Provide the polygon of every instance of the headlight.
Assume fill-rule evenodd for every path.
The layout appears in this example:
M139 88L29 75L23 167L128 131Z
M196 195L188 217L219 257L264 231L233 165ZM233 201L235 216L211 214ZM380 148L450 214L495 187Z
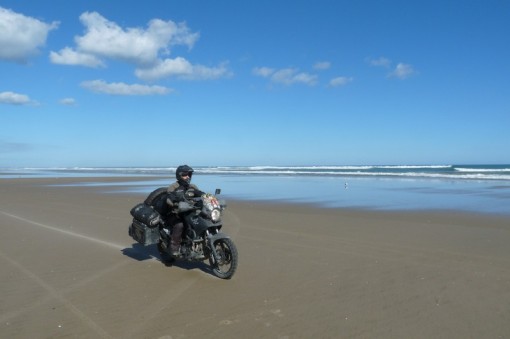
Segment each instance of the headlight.
M220 210L216 209L215 209L211 211L211 220L214 222L216 222L220 220L221 214Z

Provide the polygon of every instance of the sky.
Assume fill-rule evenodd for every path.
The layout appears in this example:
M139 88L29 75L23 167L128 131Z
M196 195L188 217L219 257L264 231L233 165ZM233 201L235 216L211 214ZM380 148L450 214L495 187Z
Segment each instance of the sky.
M412 165L429 164L510 164L510 0L430 0L426 1L390 0L292 0L228 0L208 1L147 0L143 1L61 0L0 0L0 167L57 167L174 166L185 163L194 166Z

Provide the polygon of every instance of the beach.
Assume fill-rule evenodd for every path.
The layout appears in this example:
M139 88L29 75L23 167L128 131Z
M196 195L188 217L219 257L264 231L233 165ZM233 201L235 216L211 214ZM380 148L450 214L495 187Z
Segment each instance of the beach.
M0 180L0 332L1 338L325 338L510 338L510 217L457 211L373 211L351 208L321 208L307 204L254 201L227 201L223 231L233 237L239 252L239 267L232 280L221 280L212 275L205 264L181 262L169 267L162 263L154 246L142 247L129 237L130 209L145 198L146 194L105 192L102 186L67 186L78 178L26 178ZM79 178L80 182L123 182L140 178L96 178Z

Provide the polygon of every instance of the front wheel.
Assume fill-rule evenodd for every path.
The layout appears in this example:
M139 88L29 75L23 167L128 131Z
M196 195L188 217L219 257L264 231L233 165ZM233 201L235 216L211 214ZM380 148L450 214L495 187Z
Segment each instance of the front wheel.
M231 239L227 238L223 238L215 241L214 244L214 250L217 252L218 262L215 262L213 254L211 253L209 260L211 266L214 274L218 277L224 279L230 279L236 271L238 263L238 254L237 249L234 243Z

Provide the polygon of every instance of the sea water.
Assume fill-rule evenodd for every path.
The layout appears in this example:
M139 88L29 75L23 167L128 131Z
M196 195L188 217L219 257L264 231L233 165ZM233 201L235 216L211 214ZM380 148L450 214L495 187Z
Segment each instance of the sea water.
M510 215L510 165L438 165L378 166L226 166L216 167L196 166L193 181L201 189L208 192L214 192L215 188L221 188L223 198L229 199L295 202L333 208L362 208L380 210L459 210L486 213ZM175 167L109 167L105 168L89 167L75 168L8 168L0 169L0 178L35 177L67 177L140 176L140 181L109 183L91 183L81 184L78 178L76 185L103 185L106 192L135 192L146 194L158 187L166 186L175 180Z

